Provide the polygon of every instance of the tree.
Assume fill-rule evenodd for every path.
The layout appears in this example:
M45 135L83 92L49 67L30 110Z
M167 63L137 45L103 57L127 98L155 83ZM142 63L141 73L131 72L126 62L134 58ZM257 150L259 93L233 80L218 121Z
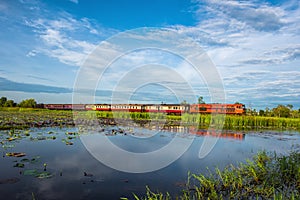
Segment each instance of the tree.
M272 110L274 114L274 116L280 117L284 117L286 118L290 116L290 108L287 107L283 105L278 105L277 107L272 109Z
M3 107L12 107L16 106L16 102L15 104L13 100L9 100L7 101L6 101Z
M265 111L260 109L259 112L259 116L265 116Z
M299 112L296 110L292 110L291 113L290 113L292 118L299 118Z
M293 106L294 105L288 104L287 103L287 107L291 110L292 110Z
M267 106L265 109L265 116L271 116L271 112L269 108Z
M33 99L27 99L22 101L19 103L20 108L21 107L28 108L32 108L36 107L36 103L37 104L35 100Z
M204 101L202 96L201 95L198 99L198 104L205 104L205 101Z
M5 97L1 97L0 102L0 106L3 107L7 100L7 98Z

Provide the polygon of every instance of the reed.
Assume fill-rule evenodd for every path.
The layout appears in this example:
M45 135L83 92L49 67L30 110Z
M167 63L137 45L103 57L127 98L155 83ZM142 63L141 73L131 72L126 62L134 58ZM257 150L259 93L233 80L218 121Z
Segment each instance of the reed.
M198 199L209 199L213 200L226 199L300 199L300 152L293 151L288 155L280 156L263 151L258 153L252 160L249 160L245 163L241 163L236 167L232 165L228 166L222 171L216 168L214 173L210 173L207 177L201 174L189 174L185 190L184 188L180 195L173 198L168 193L156 192L152 192L147 186L145 198L134 195L135 200L160 200L179 199L183 200ZM125 200L126 198L121 198Z
M228 129L235 130L245 130L268 129L293 129L300 130L300 118L291 118L269 117L262 116L232 115L221 115L199 114L193 114L185 113L181 115L168 115L165 113L160 113L128 112L93 111L88 111L86 112L80 112L83 119L85 117L90 118L93 116L102 119L121 119L142 120L155 121L170 124L176 124L173 122L181 123L184 125L195 125L201 127L212 127Z

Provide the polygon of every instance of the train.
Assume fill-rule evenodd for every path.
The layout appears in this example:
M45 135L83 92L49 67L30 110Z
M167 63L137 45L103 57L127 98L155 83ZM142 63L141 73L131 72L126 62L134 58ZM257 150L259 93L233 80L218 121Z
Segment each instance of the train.
M161 113L179 115L186 113L197 114L210 114L214 113L223 114L229 114L242 115L246 113L246 109L244 104L239 103L229 104L213 103L207 104L43 104L38 107L53 110L84 110L105 111L138 112Z

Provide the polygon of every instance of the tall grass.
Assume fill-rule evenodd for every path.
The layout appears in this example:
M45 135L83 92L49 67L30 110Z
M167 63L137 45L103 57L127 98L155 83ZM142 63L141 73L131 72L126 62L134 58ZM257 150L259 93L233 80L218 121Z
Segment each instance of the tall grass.
M221 115L199 114L193 114L185 113L180 116L176 115L168 115L165 113L155 113L133 112L132 113L126 112L120 112L98 111L96 112L92 111L88 111L88 112L96 113L97 118L111 118L120 119L143 120L149 120L164 121L166 120L170 122L179 121L186 125L196 125L202 127L214 126L217 127L222 127L226 129L261 129L267 128L286 129L300 129L300 118L285 118L273 117L253 116L249 116L241 115L243 116L233 115Z
M183 189L180 195L174 198L175 199L189 200L192 199L209 199L213 200L226 199L300 199L300 152L291 152L290 155L282 156L278 156L275 154L269 154L265 152L260 152L251 160L247 160L247 162L239 164L237 167L231 165L221 171L217 167L214 172L207 176L200 174L190 174L185 189ZM148 200L168 200L173 198L168 193L152 192L147 186L145 198L134 195L135 200L143 199Z
M263 128L269 128L267 127L276 128L289 128L300 129L300 119L296 118L286 118L272 117L252 116L239 116L227 115L226 118L225 122L225 126L227 129L246 128L244 129Z

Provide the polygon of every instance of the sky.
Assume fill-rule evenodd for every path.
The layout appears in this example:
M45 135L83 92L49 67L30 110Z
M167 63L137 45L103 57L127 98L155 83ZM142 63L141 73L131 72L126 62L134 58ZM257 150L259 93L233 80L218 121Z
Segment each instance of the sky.
M203 96L206 102L215 102L219 99L214 97L215 87L212 78L222 84L220 88L224 94L225 101L229 103L242 102L248 107L258 109L275 107L279 104L292 104L297 110L300 106L300 2L296 0L248 1L190 0L112 0L108 1L100 0L0 0L0 94L19 103L22 99L33 98L40 103L74 103L74 91L79 88L93 95L93 102L88 98L81 98L79 103L110 103L113 98L125 103L179 103L183 100L193 104L199 96ZM202 73L198 73L189 61L196 59L197 53L204 56L207 62L199 63ZM135 41L133 37L138 38L140 48L124 53ZM182 55L175 54L174 45L182 50ZM112 61L109 65L101 66L105 59ZM156 44L161 49L145 48Z

